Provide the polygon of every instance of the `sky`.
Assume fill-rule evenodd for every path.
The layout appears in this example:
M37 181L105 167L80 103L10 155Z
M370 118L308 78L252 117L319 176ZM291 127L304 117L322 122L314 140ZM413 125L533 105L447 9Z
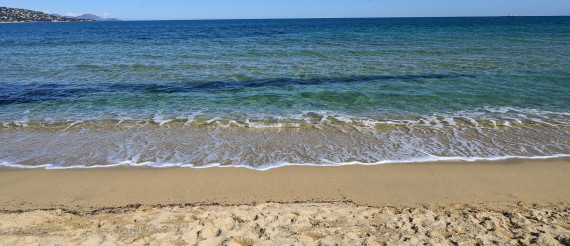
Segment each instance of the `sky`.
M64 15L77 15L85 13L92 13L100 16L113 17L123 20L177 20L200 19L252 19L275 18L333 18L356 17L421 17L444 16L498 16L515 15L519 16L570 15L570 0L0 0L0 6L29 9Z

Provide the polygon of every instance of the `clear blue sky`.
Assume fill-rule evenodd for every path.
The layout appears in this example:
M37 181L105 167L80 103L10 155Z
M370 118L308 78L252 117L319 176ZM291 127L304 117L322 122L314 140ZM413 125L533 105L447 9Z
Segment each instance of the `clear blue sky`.
M114 17L125 20L218 19L268 18L369 17L451 16L482 16L527 15L570 15L570 0L0 0L0 6L23 8L59 14L80 14L89 12L97 15Z

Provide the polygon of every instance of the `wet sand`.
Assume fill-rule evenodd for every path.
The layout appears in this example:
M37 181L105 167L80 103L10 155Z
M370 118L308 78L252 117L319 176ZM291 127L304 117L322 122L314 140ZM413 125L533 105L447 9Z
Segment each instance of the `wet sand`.
M90 210L105 207L118 207L133 204L153 205L158 204L220 204L227 205L272 202L286 203L295 202L312 202L351 201L356 204L370 206L419 204L435 204L497 202L515 202L522 201L536 203L570 202L570 161L566 159L551 160L515 160L499 162L456 162L392 164L369 166L314 167L308 166L291 166L262 171L239 168L209 168L203 169L181 168L123 168L55 170L31 169L0 169L0 210L22 210L60 208L75 210Z
M56 170L30 169L0 169L0 236L0 240L11 244L48 243L114 244L118 242L138 244L180 244L195 243L236 245L286 243L332 244L336 242L350 244L415 244L425 242L432 244L475 243L527 244L538 243L552 245L570 243L570 162L567 158L551 160L514 160L499 162L453 162L396 164L369 166L317 167L293 166L260 171L237 168L213 168L201 169L179 168L123 168Z

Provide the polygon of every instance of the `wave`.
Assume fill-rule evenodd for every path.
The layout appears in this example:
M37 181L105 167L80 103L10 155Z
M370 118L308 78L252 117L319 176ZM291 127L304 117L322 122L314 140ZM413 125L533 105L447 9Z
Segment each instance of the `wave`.
M293 114L252 114L232 116L211 115L207 112L197 111L176 117L171 117L158 113L139 119L128 117L111 120L79 120L44 122L36 122L27 117L4 123L0 130L0 163L10 167L77 168L106 167L119 165L160 167L177 166L198 168L216 166L245 167L260 170L289 165L368 165L388 163L421 162L453 160L460 161L495 160L514 158L554 158L570 156L570 113L504 107L500 108L487 108L449 113L434 113L417 117L369 116L352 115L328 111L306 111Z
M562 127L570 125L570 113L564 112L524 108L502 107L484 107L475 109L450 112L438 112L426 114L414 114L410 113L399 115L393 114L371 113L367 115L346 113L337 111L317 110L304 110L299 112L283 113L222 113L199 110L186 113L179 113L175 116L160 112L145 112L141 115L135 115L128 112L110 112L101 116L91 114L72 116L60 119L34 116L33 112L29 109L17 114L0 114L5 120L0 122L5 127L11 127L44 126L52 128L62 127L67 128L74 125L112 124L117 126L139 124L157 124L161 126L177 125L181 124L185 126L196 125L249 128L290 128L317 127L321 125L335 125L342 124L373 128L389 125L398 125L411 127L416 126L427 126L435 128L450 127L460 128L465 127L491 128L504 127L543 126Z
M200 165L177 163L157 163L153 162L135 163L131 161L126 161L114 164L98 165L76 165L64 166L51 164L31 165L16 164L5 162L0 162L0 167L8 168L27 169L65 170L66 169L82 169L128 167L170 168L176 167L202 169L207 168L242 168L260 171L266 171L272 169L289 166L305 166L328 167L355 165L371 166L373 165L392 164L446 162L454 161L459 162L473 162L496 161L513 160L517 159L522 160L536 160L557 159L570 157L570 154L557 154L549 156L508 156L486 157L440 157L434 156L426 158L421 158L402 160L386 160L368 163L360 162L343 162L337 163L331 162L323 164L307 163L298 163L280 162L272 164L266 164L255 167L248 165L223 165L219 163L212 163L204 165Z
M255 169L292 164L314 165L379 164L383 163L449 160L489 160L509 158L532 158L565 156L570 155L569 126L555 126L536 124L517 126L467 127L461 123L439 127L423 124L410 126L403 124L387 124L373 127L342 123L323 124L307 127L285 127L281 124L267 124L254 127L237 127L222 125L217 121L208 125L196 125L179 122L173 123L157 117L156 122L129 122L83 123L75 122L68 125L51 126L5 127L0 129L0 162L13 165L56 167L77 167L78 163L87 166L111 166L118 164L158 166L171 165L198 167L217 165L224 166L248 166Z

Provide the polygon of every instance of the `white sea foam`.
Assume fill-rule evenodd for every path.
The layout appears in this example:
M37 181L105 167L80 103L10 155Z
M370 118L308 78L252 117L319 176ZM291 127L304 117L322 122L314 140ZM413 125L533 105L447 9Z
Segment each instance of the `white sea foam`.
M252 128L262 129L265 128L283 128L287 127L294 128L300 127L301 125L300 123L296 123L276 122L268 122L254 121L250 121L248 120L250 119L246 120L247 127Z
M457 125L453 117L446 117L445 116L444 121L448 123L448 125L455 126L453 125Z
M130 121L148 121L156 123L162 126L182 120L186 120L185 125L206 123L207 124L214 124L224 127L234 126L249 127L243 123L246 119L252 122L271 122L272 127L276 127L281 123L281 127L293 127L285 123L294 123L318 126L324 124L338 123L351 124L374 128L380 125L411 125L415 124L437 128L457 126L461 121L470 122L472 126L491 127L497 127L498 123L502 126L510 127L523 125L527 122L531 122L554 126L570 124L570 113L564 112L556 112L533 109L501 107L497 108L486 107L477 109L443 113L444 112L421 115L405 115L368 112L364 115L322 110L274 114L268 113L243 113L238 117L215 113L205 114L201 111L188 112L183 118L170 116L161 112L147 112L141 115L130 114L126 112L115 112L111 114L99 115L85 115L67 116L58 119L53 116L47 116L41 117L33 115L33 111L27 111L17 114L3 115L0 123L6 127L11 125L25 127L33 123L40 123L52 124L60 122L93 122L103 120L112 120L121 122ZM491 125L481 125L481 122L490 122ZM205 121L197 121L198 116ZM38 119L45 119L38 122Z
M222 118L220 117L215 117L206 121L206 124L211 124L220 120L222 120Z
M16 126L25 127L27 127L29 122L30 122L29 116L26 113L22 118L13 122Z
M240 166L261 170L286 165L345 165L358 164L367 165L387 163L450 160L488 160L511 158L551 158L569 155L569 124L563 123L567 116L556 115L556 121L540 114L544 112L507 109L497 110L498 116L481 109L470 112L464 111L452 114L436 113L430 115L397 119L386 117L356 116L332 112L310 111L295 115L238 114L232 118L204 115L199 112L188 114L187 118L167 118L158 113L150 120L132 121L136 118L113 124L93 122L87 122L85 126L77 127L83 121L69 121L64 125L42 129L43 125L23 129L11 122L3 125L14 128L2 130L3 145L0 145L0 159L8 163L24 164L28 167L45 162L50 163L38 167L52 168L87 168L119 165L160 167L169 166L180 166L200 168L219 165ZM526 118L516 118L523 112ZM534 112L534 117L529 117L529 112ZM85 166L72 164L82 162ZM93 166L102 163L108 164Z
M165 119L163 115L159 114L155 114L153 118L153 120L154 122L159 124L159 126L162 126L167 123L173 120L171 119Z
M190 112L183 117L170 117L159 112L150 114L150 119L146 116L128 116L116 113L114 117L100 115L102 116L67 117L57 121L51 117L44 117L42 122L31 121L29 114L20 115L18 119L0 122L5 127L15 126L24 128L33 123L48 124L54 124L64 122L96 122L103 119L117 121L116 126L128 121L154 122L161 126L167 125L185 120L184 126L195 124L208 124L223 127L275 128L296 127L303 125L309 125L319 128L323 125L332 124L349 124L358 127L375 128L384 125L427 126L439 129L446 127L477 127L488 128L525 126L528 122L556 127L570 125L570 114L563 112L555 112L532 109L524 109L503 107L501 108L484 108L446 113L435 113L423 115L411 115L391 116L380 113L376 115L369 113L365 115L357 115L331 111L304 111L297 113L281 114L259 113L245 113L238 116L232 116L220 114L205 114L201 111Z
M113 164L97 165L74 165L64 166L52 164L32 165L27 165L5 162L0 162L0 167L8 168L29 169L45 169L49 170L72 169L112 168L117 167L139 167L162 168L180 167L201 169L218 167L221 168L244 168L254 170L263 171L288 166L306 166L327 167L336 166L359 165L369 166L385 164L412 163L419 163L448 161L466 162L489 161L498 161L514 159L527 160L553 159L570 157L570 154L557 154L549 156L506 156L484 157L445 157L431 156L420 158L414 158L399 160L383 160L369 163L356 161L346 162L335 162L323 160L323 163L301 163L279 162L260 165L256 167L247 165L223 165L219 163L211 163L203 165L198 165L183 163L168 163L148 162L136 163L132 161L125 161Z
M62 130L65 131L74 126L84 121L75 121L71 123L64 129Z
M186 126L196 121L196 117L202 114L202 111L192 112L187 118L187 121L185 122L183 126Z

